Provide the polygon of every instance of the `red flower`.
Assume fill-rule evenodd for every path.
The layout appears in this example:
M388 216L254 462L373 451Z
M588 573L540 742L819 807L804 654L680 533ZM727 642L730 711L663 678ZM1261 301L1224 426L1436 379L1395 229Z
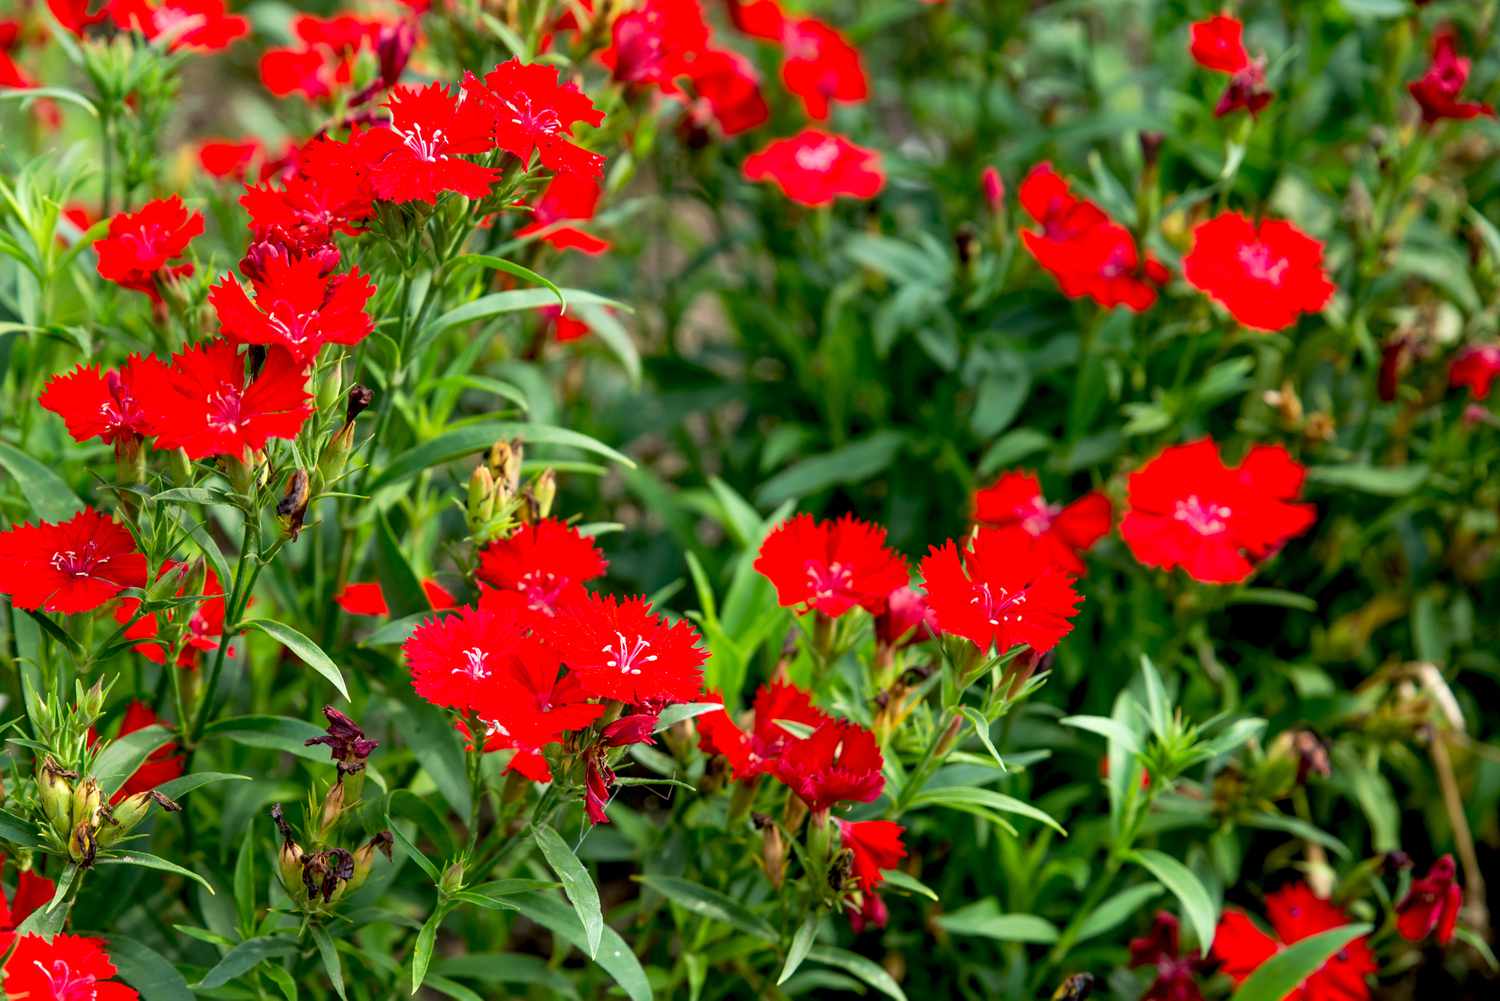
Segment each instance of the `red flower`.
M1195 981L1195 974L1205 965L1202 959L1182 956L1180 945L1180 931L1178 919L1169 912L1159 911L1155 916L1151 929L1146 936L1132 939L1129 944L1131 969L1146 966L1155 968L1156 976L1141 1001L1202 1001L1202 995Z
M677 93L675 78L687 72L689 65L709 41L709 29L698 0L645 0L642 6L615 17L611 30L611 45L598 56L604 66L611 69L615 80L632 85L655 85L668 93Z
M831 102L858 103L868 98L868 84L858 51L836 30L815 18L807 17L784 22L781 39L785 52L781 76L787 89L800 98L809 117L817 121L827 120Z
M1444 855L1433 864L1426 876L1413 880L1408 893L1396 906L1397 930L1405 938L1411 941L1421 941L1435 932L1438 944L1446 946L1452 939L1463 900L1462 890L1455 880L1456 868L1452 855Z
M169 260L184 253L189 243L204 231L204 218L199 212L190 213L178 195L170 198L148 202L138 212L117 214L111 219L108 234L94 245L98 258L97 270L101 277L125 287L146 293L155 302L160 302L159 283L193 273L191 262L168 267Z
M201 653L216 651L222 638L225 609L225 596L217 574L210 568L206 568L201 593L195 596L204 599L194 606L177 663L180 668L193 669ZM156 639L160 633L159 615L171 622L176 611L170 609L136 618L141 602L134 598L122 598L114 609L115 622L127 625L123 634L124 638L137 641L133 648L150 662L165 665L169 651L165 644ZM166 560L157 573L158 582L174 573L183 581L173 594L178 598L186 597L188 564Z
M375 617L388 615L390 610L379 582L352 582L345 585L334 597L335 603L348 614Z
M223 0L164 0L160 3L153 3L148 0L111 0L108 11L119 29L140 31L147 39L154 39L191 19L199 19L201 23L174 37L170 44L171 51L189 48L207 51L221 50L249 32L249 23L245 18L227 14Z
M1277 937L1265 934L1241 910L1229 909L1222 915L1211 950L1226 974L1239 985L1259 966L1282 948L1312 935L1349 924L1351 918L1337 906L1316 896L1306 884L1295 883L1266 896L1267 915ZM1365 1001L1370 995L1366 978L1378 970L1374 957L1364 937L1353 941L1302 982L1284 1001Z
M760 78L751 61L738 53L721 50L708 50L699 55L691 64L688 71L693 91L699 98L692 105L694 118L704 125L710 117L716 123L725 137L737 135L764 124L769 118L769 109L760 87Z
M340 82L347 84L352 76L352 69L347 62L330 59L324 52L308 47L269 48L260 56L259 73L262 85L277 98L299 93L311 101L328 97Z
M97 437L107 444L130 445L147 432L144 416L134 396L134 366L137 359L133 356L124 367L103 372L97 365L81 365L70 373L53 376L39 397L40 406L63 417L69 434L78 443Z
M225 337L237 343L284 347L300 363L311 363L325 344L355 345L365 338L375 327L364 307L376 289L360 271L336 275L327 273L321 260L314 257L300 258L271 253L262 258L252 275L253 301L240 282L228 274L209 292L209 300L215 311Z
M1086 568L1079 555L1110 531L1112 519L1112 507L1107 497L1097 492L1091 493L1069 505L1049 504L1043 495L1036 474L1029 472L1011 472L1003 475L991 485L976 492L974 499L974 521L1001 534L1012 545L1035 544L1043 550L1048 560L1067 573L1081 576Z
M481 553L476 575L480 581L493 587L521 593L530 611L551 617L557 615L562 607L584 597L583 584L604 574L608 563L592 539L556 519L543 519L535 523L522 526L506 538L492 542Z
M334 234L358 235L361 223L372 214L373 188L352 145L320 137L302 147L295 155L295 167L279 189L269 184L248 187L240 200L250 217L251 230L257 240L279 244L306 257L331 244Z
M13 948L4 966L4 992L8 998L24 998L28 1001L138 1001L139 993L124 984L110 980L117 972L105 950L105 940L60 933L49 942L39 935L0 934L0 953Z
M1470 347L1460 351L1449 367L1449 384L1454 387L1467 386L1475 399L1484 400L1489 397L1492 384L1500 371L1500 343Z
M884 606L877 615L875 621L875 632L878 643L886 647L892 647L925 641L938 635L937 619L929 607L925 595L907 585L892 590L886 598Z
M1195 227L1192 248L1183 259L1183 273L1189 282L1226 308L1241 323L1256 330L1275 331L1291 326L1302 312L1315 313L1324 309L1336 289L1323 269L1323 245L1285 221L1268 220L1256 225L1238 212L1226 212Z
M763 542L753 567L775 585L781 605L838 617L858 605L873 613L881 611L890 592L909 583L910 573L905 560L886 545L886 529L846 516L832 522L814 520L810 514L800 514L776 527Z
M1280 446L1255 445L1238 468L1226 467L1213 440L1205 438L1191 443L1167 448L1128 478L1128 510L1121 524L1121 535L1141 563L1169 570L1180 566L1195 580L1212 583L1234 583L1246 578L1259 560L1311 526L1316 517L1312 505L1295 503L1306 471Z
M698 716L695 721L699 736L699 746L705 753L722 755L728 760L733 777L740 782L774 770L776 761L787 747L802 739L780 724L782 720L798 723L815 729L832 719L813 706L808 692L782 681L773 681L759 688L754 702L752 726L748 733L740 729L725 710L716 710Z
M424 594L433 610L440 611L454 608L458 603L455 595L436 580L431 578L424 578L421 583Z
M728 0L729 11L732 22L737 29L748 36L768 41L781 42L788 20L776 0Z
M543 325L551 329L553 339L559 343L566 343L584 338L592 331L587 323L563 312L563 308L559 305L540 306L538 311L542 318Z
M577 123L582 122L596 127L602 124L604 116L575 84L561 84L557 67L511 60L497 66L484 78L484 97L489 101L494 120L494 136L497 146L518 157L528 167L535 152L543 165L554 171L602 175L603 157L588 151L570 141ZM469 77L464 86L479 93L476 81Z
M1190 25L1190 52L1195 61L1205 68L1227 74L1235 74L1251 62L1242 40L1243 26L1239 20L1231 16L1220 14Z
M492 148L493 120L483 101L471 96L467 85L460 95L451 94L441 84L433 83L423 88L395 87L386 103L391 112L390 128L365 131L356 143L377 197L400 203L420 201L435 205L439 193L451 191L476 200L488 195L500 172L461 157L489 153Z
M219 455L241 456L248 450L260 450L270 438L294 439L312 410L311 399L305 388L306 374L291 354L278 348L270 349L259 375L246 382L245 361L234 344L224 340L191 347L173 356L169 365L153 357L142 358L135 367L135 390L151 433L157 436L156 446L161 449L183 448L192 460Z
M124 588L144 588L147 574L146 558L138 552L131 534L107 515L87 507L67 521L59 523L22 524L0 534L0 594L7 594L15 606L23 609L71 614L93 610L117 595Z
M775 140L762 150L748 157L743 166L744 177L752 181L772 180L788 198L800 204L815 207L831 203L840 196L862 199L872 198L883 189L885 180L876 151L861 147L840 136L809 128L791 138Z
M149 791L184 774L184 763L176 743L169 743L152 752L111 797L111 805L116 804L131 795ZM128 705L121 721L117 736L121 737L153 725L171 725L156 715L148 705L135 699Z
M872 732L848 720L831 719L824 722L805 739L790 743L774 761L773 767L776 777L790 788L815 814L825 812L839 802L871 802L878 798L884 787L883 759Z
M457 614L429 619L412 632L402 649L417 694L434 705L463 710L479 707L485 691L497 676L525 676L527 672L521 661L538 655L555 661L540 645L526 637L520 620L510 608L464 606Z
M105 20L109 15L108 4L101 4L96 11L91 12L96 0L47 0L47 7L62 26L72 33L81 37L88 28Z
M516 232L518 237L537 236L559 250L575 249L591 256L610 250L610 243L584 231L564 224L570 220L587 220L594 216L601 192L599 180L587 174L560 173L553 176L532 210L535 221Z
M1455 33L1450 29L1443 29L1434 34L1432 42L1432 63L1424 75L1409 84L1409 90L1420 106L1424 123L1430 126L1443 119L1466 120L1481 116L1494 117L1495 111L1489 104L1460 100L1460 95L1467 83L1471 70L1471 60L1457 55Z
M38 909L51 901L55 891L55 882L30 869L24 869L17 872L15 893L8 902L0 895L0 932L12 932Z
M243 179L249 171L251 166L264 152L263 145L257 140L252 138L243 141L229 140L211 140L202 142L198 145L197 154L200 164L207 173L218 179Z
M551 767L539 752L544 745L561 743L566 733L583 729L595 722L605 711L604 704L583 702L572 677L559 678L558 660L538 644L531 644L526 655L504 661L504 669L479 688L473 709L484 727L484 752L515 751L505 770L518 772L535 782L546 782L552 779Z
M882 820L851 822L837 819L841 845L853 853L853 872L861 888L866 892L874 891L884 880L883 870L894 869L907 854L902 840L903 828L899 823Z
M1028 545L1018 546L1002 532L981 528L963 552L952 541L932 549L920 566L930 606L942 631L967 638L982 650L1003 653L1024 642L1038 654L1049 652L1071 629L1080 599L1073 587L1072 578L1056 567L1039 547Z
M708 654L699 645L699 635L694 627L683 620L672 624L653 612L644 596L620 601L611 596L586 595L564 606L557 618L546 620L546 635L587 695L634 705L652 705L696 700L702 690L702 665Z
M1028 251L1058 282L1064 294L1071 298L1090 297L1106 309L1122 305L1138 313L1155 304L1157 286L1165 283L1170 275L1154 258L1147 256L1143 262L1130 231L1112 221L1096 204L1074 197L1067 183L1055 173L1049 162L1034 166L1020 186L1019 199L1026 212L1042 227L1042 231L1022 230L1020 235Z
M1004 180L998 169L993 166L986 166L982 172L981 177L981 187L987 204L992 212L1000 212L1005 205L1006 189Z

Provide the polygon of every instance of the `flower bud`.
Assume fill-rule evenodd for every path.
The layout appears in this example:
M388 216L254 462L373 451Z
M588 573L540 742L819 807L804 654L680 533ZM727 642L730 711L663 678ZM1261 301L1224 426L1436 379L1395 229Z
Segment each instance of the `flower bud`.
M278 852L278 872L284 887L295 897L300 893L302 886L302 876L304 853L300 846L294 841L283 841Z
M508 499L518 492L524 449L521 439L517 438L511 441L497 441L491 448L487 456L487 464L498 486L502 489L504 498Z
M330 368L319 384L316 396L316 406L318 414L323 414L332 409L340 397L342 389L342 370L341 365L336 365Z
M94 684L80 694L78 700L78 713L81 718L91 723L102 714L105 697L105 689L102 681L96 680Z
M106 848L124 839L149 813L154 802L169 812L180 812L181 808L176 802L154 790L133 794L109 810L108 822L100 830L97 838L99 847Z
M370 406L373 401L374 393L372 389L361 384L357 384L350 389L347 397L345 425L352 425L360 414Z
M532 495L534 504L535 520L547 518L551 512L557 492L556 475L554 469L548 468L537 477L532 488Z
M319 458L318 471L324 483L332 483L342 476L355 446L355 424L351 420L331 437Z
M69 839L68 848L70 858L82 868L87 868L93 865L98 849L96 831L91 822L80 822L74 826Z
M786 864L786 846L779 826L767 814L757 813L752 815L752 822L762 833L762 859L768 878L775 889L780 889L784 881Z
M264 455L258 451L247 449L242 456L222 456L220 460L221 466L234 491L242 496L249 496L254 493L264 467Z
M1006 193L1004 180L996 167L988 165L983 171L981 177L981 185L986 202L992 212L998 213L1004 208Z
M307 471L299 468L294 470L288 477L285 491L276 508L276 515L289 539L296 542L303 526L310 498L310 483Z
M179 485L189 485L193 479L193 472L192 463L183 448L176 448L169 453L168 466L168 476L173 483Z
M346 803L344 783L339 781L334 784L324 799L320 817L320 838L327 841L336 826L345 808Z
M352 876L347 885L347 892L353 893L365 882L372 870L377 852L383 854L389 862L392 856L393 837L389 831L382 831L374 836L369 842L355 851L353 855L354 867Z
M71 810L71 821L74 826L85 824L91 826L96 824L103 799L101 788L96 778L90 777L75 787Z
M44 760L37 778L38 794L47 820L60 837L65 836L71 829L71 814L74 791L70 779L76 779L78 774L64 769L49 755Z
M443 873L439 885L442 893L451 894L460 891L464 885L465 867L463 861L455 861Z
M493 514L493 498L495 487L494 477L487 466L481 465L476 468L469 481L466 509L468 527L472 533L478 533L489 521Z
M123 485L135 485L144 484L146 477L146 460L140 437L136 435L125 435L116 442L116 470L117 482ZM133 496L127 493L121 496Z

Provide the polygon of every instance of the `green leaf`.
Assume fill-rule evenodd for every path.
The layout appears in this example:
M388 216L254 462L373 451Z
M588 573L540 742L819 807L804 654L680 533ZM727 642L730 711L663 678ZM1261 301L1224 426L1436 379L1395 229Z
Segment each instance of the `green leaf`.
M568 429L545 424L525 422L485 422L448 431L420 444L397 456L371 483L369 490L374 493L423 471L487 449L497 440L520 437L528 444L545 444L574 448L600 455L632 469L635 463L623 454L590 437Z
M1371 931L1369 924L1352 924L1318 933L1281 948L1253 971L1241 984L1232 996L1231 1001L1281 1001L1348 944Z
M1125 889L1105 900L1083 921L1075 938L1075 942L1080 942L1112 930L1123 922L1140 913L1148 903L1163 892L1163 888L1154 881Z
M365 647L373 647L387 645L403 645L420 624L443 617L441 613L429 610L400 618L384 623L359 644Z
M884 872L885 883L889 886L906 892L923 896L935 901L939 900L938 893L902 870L894 869Z
M387 827L392 833L394 838L436 886L441 880L441 874L436 864L431 861L420 849L416 844L387 813L386 817Z
M815 946L808 951L808 959L841 969L896 1001L906 1001L906 996L897 983L883 967L864 957L848 951L831 947Z
M141 997L153 1001L193 1001L194 995L174 965L158 953L134 939L108 932L107 937L109 958L117 968L119 978L137 990Z
M1066 830L1047 813L1036 807L1010 796L989 789L956 786L928 789L919 794L912 803L913 807L933 805L961 809L976 807L1023 816L1043 824L1066 836Z
M635 878L643 884L667 897L693 914L720 922L770 942L776 942L779 936L774 927L739 902L719 891L685 879L666 875L646 874Z
M1310 483L1341 489L1349 489L1386 497L1399 497L1413 493L1425 482L1430 470L1424 465L1393 467L1376 467L1365 465L1350 464L1309 467L1306 477Z
M757 502L770 508L786 500L804 497L835 486L860 483L882 473L892 465L906 444L906 435L898 431L885 429L829 452L800 460L764 482L756 494Z
M624 369L632 386L638 386L641 378L641 362L638 350L633 339L624 326L606 307L591 303L581 303L573 306L570 311L576 314L617 358Z
M588 954L591 959L596 957L604 927L602 911L597 889L588 870L558 833L545 823L533 827L533 835L547 862L562 882L565 894L571 902L584 930Z
M8 444L0 443L0 464L15 480L23 496L39 519L49 522L64 522L83 509L84 505L61 478L48 467Z
M633 1001L652 1001L653 995L649 980L632 950L614 930L606 926L594 961L609 974ZM516 909L530 919L543 926L581 950L586 950L587 940L577 915L563 903L551 897L539 895L524 895L513 898Z
M310 930L326 973L340 999L346 997L344 979L340 960L335 945L326 929L320 925L313 925Z
M990 722L977 708L970 706L961 706L958 712L973 725L977 736L1002 772L1008 770L1002 757L993 743L990 734Z
M427 343L446 330L503 314L533 310L553 304L560 298L570 303L591 303L625 309L624 305L591 292L575 289L560 289L548 283L548 289L532 289L510 290L487 294L444 313L430 322L412 349L412 356L420 356Z
M241 623L245 629L255 629L277 640L294 653L300 659L333 685L345 701L349 701L349 694L340 670L328 655L312 640L288 625L270 619L252 619Z
M306 721L282 716L248 715L215 721L204 728L204 736L220 737L246 746L276 750L312 760L327 762L328 757L327 749L319 746L307 747L304 741L324 734L322 729Z
M678 703L665 708L660 714L653 732L659 733L668 729L679 722L696 717L709 712L723 709L723 705L719 703Z
M8 812L0 811L0 840L15 847L33 849L42 847L43 843L37 834L34 824Z
M439 905L421 927L414 946L411 963L411 994L415 995L425 980L432 956L437 931L445 913L444 907Z
M936 918L937 925L954 935L982 937L996 940L1040 944L1050 944L1058 940L1059 932L1053 924L1035 915L1020 913L1002 913L995 899L984 899Z
M401 700L402 725L401 732L408 746L442 796L459 816L466 818L472 814L472 790L467 776L465 756L460 739L447 713L420 699L412 698Z
M405 616L430 612L431 605L417 573L410 563L405 549L397 538L385 511L377 514L376 539L376 565L377 575L392 614L399 616Z
M99 117L98 109L88 97L76 91L66 88L53 86L21 88L16 89L0 88L0 100L18 100L27 106L33 101L50 98L72 104L83 109L95 118Z
M251 781L250 776L240 774L216 772L196 772L173 779L156 787L156 791L169 798L176 799L196 789L207 785L225 781Z
M1169 730L1171 721L1169 703L1160 676L1149 657L1141 655L1142 674L1147 700L1146 708L1148 720L1153 734L1162 739Z
M137 851L123 851L115 850L107 857L102 857L97 860L97 864L122 864L135 865L175 874L194 880L205 888L211 895L215 893L213 886L202 876L173 862L148 853Z
M1141 749L1138 737L1126 724L1108 717L1086 715L1067 716L1059 720L1062 725L1085 730L1103 736L1112 743L1119 745L1131 754L1139 754Z
M221 987L242 976L266 960L296 954L296 944L290 939L266 936L243 941L230 950L193 988L201 991Z
M808 955L816 940L818 929L818 915L812 914L805 919L796 932L788 949L785 961L777 982L777 986L784 984L795 972Z
M1154 876L1178 899L1197 937L1200 951L1206 953L1213 940L1218 914L1217 905L1197 876L1177 859L1155 850L1140 850L1132 853L1131 857Z
M106 798L114 794L135 772L153 752L171 742L175 736L172 730L157 723L111 741L95 761L92 770L92 775L98 780Z
M530 269L498 256L482 254L466 254L454 261L454 269L472 265L505 273L531 283L543 286L552 292L560 306L567 307L569 303L563 292L550 280Z
M1264 812L1248 817L1240 822L1247 826L1264 829L1281 831L1322 845L1345 859L1350 856L1350 850L1344 843L1334 836L1297 817L1268 812Z

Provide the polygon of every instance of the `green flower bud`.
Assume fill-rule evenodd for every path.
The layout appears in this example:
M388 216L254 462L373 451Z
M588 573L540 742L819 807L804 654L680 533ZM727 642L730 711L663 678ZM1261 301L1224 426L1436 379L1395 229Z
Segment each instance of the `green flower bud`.
M77 773L65 770L50 755L45 758L37 777L38 792L45 816L59 837L66 837L71 829L71 815L74 792L73 785L69 780L77 777Z

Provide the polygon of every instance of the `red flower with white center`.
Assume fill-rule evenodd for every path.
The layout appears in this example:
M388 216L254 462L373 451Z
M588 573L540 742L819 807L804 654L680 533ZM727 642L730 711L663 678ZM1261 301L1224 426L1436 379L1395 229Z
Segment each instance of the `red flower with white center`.
M158 449L182 448L194 460L220 455L239 457L262 448L270 438L294 439L313 410L303 367L291 354L279 348L270 349L259 374L247 382L246 361L232 342L219 341L190 347L173 356L169 365L154 357L143 358L135 365L135 391Z
M690 104L690 117L701 126L706 126L710 119L717 124L720 133L726 137L737 135L758 127L769 120L769 109L761 90L761 80L752 62L740 54L725 50L707 50L697 57L687 70L692 90L698 98Z
M905 560L886 545L886 530L846 515L835 521L819 521L807 514L801 514L777 526L763 541L754 568L775 585L780 605L837 617L859 605L874 614L882 609L890 592L910 582L910 572Z
M1148 255L1143 262L1133 238L1127 229L1112 221L1096 204L1076 197L1067 184L1045 161L1032 169L1019 187L1019 199L1023 208L1042 227L1041 231L1022 230L1020 236L1029 253L1057 280L1064 294L1071 298L1090 297L1106 309L1122 305L1139 313L1155 303L1158 288L1170 277L1160 263Z
M8 901L0 894L0 932L12 932L38 909L51 901L55 892L55 882L30 869L17 871L15 894Z
M728 0L730 18L736 29L750 37L775 42L781 42L788 20L777 0Z
M1463 901L1463 892L1456 880L1456 867L1452 855L1444 855L1433 864L1426 876L1413 880L1407 895L1395 907L1397 931L1409 941L1421 941L1435 933L1438 945L1445 946L1452 940Z
M27 610L72 614L94 610L126 588L143 588L146 582L147 564L128 530L106 515L87 507L63 523L22 524L0 534L0 594L7 594L14 605Z
M197 148L197 157L204 171L215 178L241 180L247 176L256 160L264 156L264 148L258 140L252 138L244 140L209 140L200 143Z
M160 283L193 273L193 263L169 266L168 262L184 253L189 243L205 230L202 213L189 212L179 195L170 198L149 202L133 213L120 213L111 218L108 235L93 245L98 258L97 270L100 276L124 287L146 293L155 303L160 301Z
M533 208L534 222L517 231L517 237L535 236L559 250L575 249L590 255L600 254L610 249L610 243L578 228L565 224L572 220L587 220L593 218L601 193L599 179L586 174L561 173L554 175Z
M1157 974L1140 1001L1202 1001L1202 995L1195 981L1195 976L1206 964L1203 959L1182 955L1180 943L1180 926L1177 918L1169 912L1159 910L1147 935L1132 939L1129 944L1130 955L1129 968L1153 967Z
M1312 505L1295 503L1306 471L1280 446L1255 445L1238 468L1226 467L1213 440L1205 438L1191 443L1169 447L1129 476L1127 495L1128 509L1121 523L1121 534L1134 556L1143 564L1169 570L1180 566L1195 580L1211 583L1234 583L1246 579L1254 568L1254 563L1310 527L1316 518Z
M883 758L871 731L848 720L835 719L824 722L805 739L790 743L773 762L774 775L795 793L814 814L823 813L840 802L873 802L884 789Z
M361 616L376 617L388 615L390 610L381 586L378 582L349 582L334 597L335 603L348 614Z
M557 67L511 60L496 66L484 79L484 89L493 116L495 144L519 158L527 167L536 153L542 164L555 172L573 172L602 176L603 157L588 151L571 141L575 126L580 122L596 127L603 123L604 115L576 85L561 83ZM465 80L465 89L480 92L472 77Z
M1034 544L1043 550L1048 560L1066 573L1082 575L1086 568L1080 556L1111 529L1112 507L1107 497L1095 491L1066 506L1047 502L1035 473L1021 471L1004 474L991 485L976 492L974 499L974 522L997 532L1011 544L1020 546Z
M556 649L586 694L627 704L657 707L662 704L693 701L702 694L702 664L707 656L695 627L684 620L669 624L663 617L653 614L644 596L619 601L612 596L587 595L565 605L556 617L545 621L545 637Z
M740 729L726 710L713 710L695 718L700 747L705 753L722 755L728 760L733 777L736 781L748 781L773 770L775 762L786 748L801 738L782 725L782 721L797 723L815 729L832 719L812 705L810 693L785 682L773 681L759 688L754 701L753 716L749 732ZM718 696L709 696L710 701L721 701Z
M456 96L440 84L434 83L422 88L395 87L386 103L391 113L390 127L362 133L355 145L366 166L377 197L400 203L418 201L435 204L440 193L452 191L474 200L486 197L500 175L499 170L478 164L462 157L486 154L493 149L491 117L483 101L471 96L468 86Z
M359 235L363 221L372 214L374 191L353 145L319 137L295 153L295 167L279 188L269 184L248 187L239 201L250 216L250 228L256 239L283 245L306 257L330 244L334 234Z
M1481 116L1494 118L1495 110L1489 104L1461 100L1460 96L1468 81L1471 70L1471 60L1457 55L1457 37L1451 29L1443 29L1434 34L1432 42L1432 63L1421 78L1409 84L1409 91L1420 106L1424 123L1429 126L1445 119L1466 120Z
M377 289L360 271L335 275L326 273L321 260L276 254L264 256L252 278L253 301L233 275L226 275L208 294L225 336L236 343L283 347L301 363L313 363L324 344L356 345L373 331L374 325L364 306Z
M1453 387L1466 386L1476 400L1485 400L1489 397L1494 380L1500 375L1500 343L1470 347L1460 351L1451 364L1449 371L1449 385Z
M135 360L133 356L121 369L103 371L96 365L81 365L69 373L54 376L40 395L39 404L63 418L69 434L78 443L97 437L105 443L118 446L134 444L147 431L144 416L134 396L133 368Z
M1266 896L1266 910L1275 938L1258 928L1242 910L1227 909L1219 922L1212 949L1223 970L1236 984L1243 983L1261 964L1287 946L1316 934L1352 923L1351 918L1339 907L1316 896L1305 883L1294 883ZM1376 960L1364 937L1353 940L1287 995L1283 1001L1365 1001L1371 996L1366 978L1377 971Z
M110 798L110 804L116 804L133 794L149 791L184 774L184 763L177 744L169 743L153 751ZM152 725L171 726L143 702L134 700L128 704L116 736L121 738Z
M477 608L465 605L457 614L427 619L411 634L402 649L417 694L436 706L466 710L480 706L485 690L494 685L496 678L526 675L522 661L538 656L555 661L555 657L525 636L523 625L512 609L495 606Z
M111 980L117 972L106 951L104 940L68 934L56 934L50 942L38 935L0 934L0 952L11 950L3 968L5 997L35 1001L138 1001L140 995L127 985Z
M1274 96L1266 85L1263 58L1252 60L1243 43L1243 24L1235 18L1224 15L1216 15L1206 20L1192 24L1190 30L1190 51L1194 59L1205 68L1229 75L1231 79L1215 110L1215 116L1220 117L1243 107L1255 116Z
M217 650L222 637L225 608L225 596L217 574L210 568L205 568L205 575L199 602L193 608L183 646L177 657L177 666L187 669L195 669L200 654ZM160 633L159 615L171 622L176 612L175 608L135 618L141 603L136 598L121 598L113 614L115 621L126 626L122 637L135 641L134 650L153 663L165 665L169 651L164 644L155 639ZM186 578L188 564L168 560L163 563L157 574L158 582L175 573L183 583L173 592L176 598L186 597Z
M868 98L868 82L859 53L838 31L815 18L808 17L784 21L781 40L785 53L781 74L786 88L800 98L809 117L817 121L828 119L831 102L860 103Z
M1284 220L1266 220L1257 225L1238 212L1226 212L1195 227L1192 248L1182 261L1185 279L1229 311L1244 326L1265 331L1278 331L1294 324L1301 313L1317 313L1325 307L1336 290L1323 268L1323 245Z
M497 589L513 591L522 595L529 610L549 617L557 615L562 606L584 597L583 584L605 574L607 562L595 542L572 527L556 519L542 519L534 523L521 526L510 535L487 545L481 553L476 575L480 581Z
M485 752L514 751L505 771L519 773L536 782L551 782L553 775L546 760L539 752L545 745L561 743L568 733L584 729L594 723L605 711L604 704L581 701L583 697L572 677L559 676L559 660L539 643L527 641L525 656L507 659L501 672L479 688L472 709L484 728L482 745ZM467 726L461 723L459 729L467 734Z
M245 18L227 13L223 0L166 0L157 4L146 0L110 0L109 13L120 30L141 32L148 40L153 40L164 34L175 33L170 44L171 50L194 49L205 51L220 51L249 32L249 23ZM181 28L189 21L193 22L193 27Z
M931 550L920 566L929 605L942 632L966 637L984 653L992 647L1001 654L1023 643L1039 654L1049 652L1071 629L1080 599L1073 587L1073 578L1062 571L1035 545L1018 546L1004 533L981 527L963 552L952 540Z
M773 181L790 200L806 206L815 207L831 203L838 197L861 199L873 198L883 189L885 182L878 152L858 146L844 137L809 128L790 138L775 140L762 150L747 157L743 166L743 174L749 181Z
M655 85L668 94L677 94L676 78L684 73L709 40L709 29L698 0L645 0L644 5L615 17L611 29L611 46L600 53L599 59L617 81L631 85Z
M861 888L867 893L876 889L884 880L884 871L896 868L907 853L902 840L904 829L899 823L882 820L851 822L837 819L841 845L853 853L853 872Z

